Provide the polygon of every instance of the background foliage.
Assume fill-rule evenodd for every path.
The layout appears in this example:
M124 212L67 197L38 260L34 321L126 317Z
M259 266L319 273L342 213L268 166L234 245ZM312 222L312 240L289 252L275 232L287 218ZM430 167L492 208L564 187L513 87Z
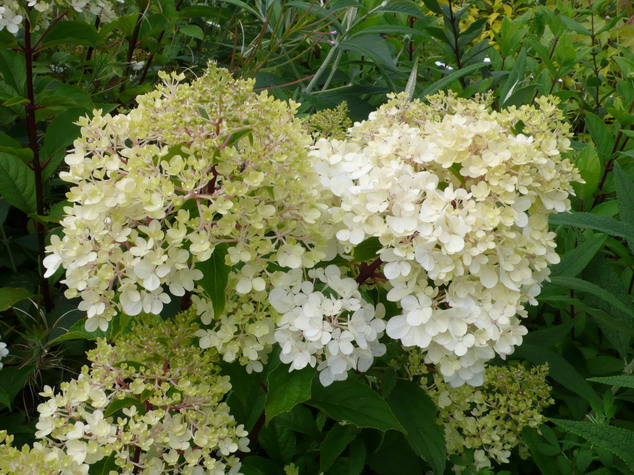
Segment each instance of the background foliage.
M238 75L257 78L255 87L301 103L300 114L306 115L347 102L350 119L361 120L385 100L386 93L405 91L414 98L451 88L463 98L490 91L498 108L527 104L540 95L556 95L576 134L571 154L586 183L577 185L572 214L552 216L551 225L558 233L558 252L562 257L525 324L530 331L510 362L548 363L555 404L545 411L549 422L523 433L525 460L516 450L509 463L494 470L501 473L631 473L634 469L634 375L634 356L631 344L634 333L634 60L634 18L630 1L435 1L238 1L140 0L118 5L117 18L109 24L68 9L46 27L37 28L36 11L17 35L0 30L0 239L0 301L2 337L10 352L0 373L0 428L16 434L18 442L31 442L35 430L33 417L42 387L72 378L96 336L86 333L75 302L65 299L59 273L45 280L41 264L44 248L62 215L66 187L56 176L67 148L80 133L75 120L97 108L110 112L125 112L133 105L134 96L151 89L159 69L182 71L195 77L211 59ZM470 465L470 453L446 463L442 433L435 423L435 408L423 390L380 370L325 388L311 384L315 372L309 369L290 375L275 357L262 374L249 375L237 365L226 365L234 388L227 399L235 416L250 431L252 454L242 460L247 473L279 473L292 462L304 473L360 473L365 470L391 474L396 460L403 473L421 473L425 468L441 473L452 464ZM408 426L413 417L424 431L417 435Z

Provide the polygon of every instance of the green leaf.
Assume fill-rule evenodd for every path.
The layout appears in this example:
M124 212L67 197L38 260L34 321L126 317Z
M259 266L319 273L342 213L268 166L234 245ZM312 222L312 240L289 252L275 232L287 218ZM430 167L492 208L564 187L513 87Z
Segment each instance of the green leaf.
M230 267L225 264L225 257L229 246L225 243L217 245L211 257L207 261L197 264L196 268L200 270L203 274L203 278L198 283L202 286L212 303L215 317L218 318L222 315L225 307L226 289Z
M551 277L551 283L554 285L565 287L573 290L592 294L600 298L616 308L622 311L634 319L634 309L631 305L627 305L611 293L610 292L595 284L577 278L560 276Z
M54 344L64 341L75 340L95 340L98 338L107 338L109 333L98 329L93 332L89 332L85 330L85 324L86 320L82 318L82 319L78 321L69 328L68 332L65 333L57 337L49 343Z
M419 18L426 18L422 11L418 8L414 2L395 1L391 1L386 3L373 11L376 13L403 13L409 16Z
M438 15L442 15L443 13L437 0L423 0L423 4L432 12Z
M465 76L490 65L489 63L483 63L485 62L471 65L455 71L443 78L437 81L429 86L422 92L421 96L426 96L431 95L441 90L446 88L456 81Z
M0 193L4 199L12 205L21 210L27 214L34 212L36 208L35 185L35 181L33 172L26 164L16 157L0 152Z
M203 40L204 34L203 30L198 26L194 25L186 25L180 28L180 32L184 34L185 35L192 37L196 39Z
M359 431L356 427L349 425L343 425L336 423L326 435L320 446L320 472L324 473L329 469L337 458L345 449L351 441L355 439Z
M222 0L221 4L222 3L225 3L233 5L238 7L251 13L256 16L256 17L261 19L264 20L261 16L259 12L250 6L246 3L240 0Z
M356 52L361 55L372 59L376 64L394 72L398 71L386 40L377 34L367 34L369 35L358 36L349 39L339 44L339 48Z
M142 406L139 399L131 397L127 397L122 399L116 399L110 403L104 412L104 417L108 417L112 415L118 411L124 408L137 405Z
M6 311L16 303L17 303L32 296L32 292L24 288L16 288L7 287L3 288L0 288L0 311Z
M525 427L522 431L522 440L525 442L529 449L532 460L538 467L542 475L558 475L559 471L552 464L549 457L544 454L540 449L540 446L543 446L542 438L536 430L530 427Z
M627 224L607 216L597 215L591 213L581 212L576 212L572 213L566 213L554 214L549 216L549 223L553 225L564 225L600 231L613 236L623 237L629 240L634 240L634 228Z
M602 402L592 387L580 373L560 355L547 348L527 343L526 343L515 349L514 356L527 359L537 365L549 363L549 375L563 386L579 395L589 402L595 407L601 407Z
M605 125L604 121L596 115L590 112L586 112L586 123L590 134L596 146L597 150L601 156L606 157L610 155L614 142L614 137L613 137L609 127Z
M379 239L375 237L372 237L365 240L356 246L353 251L353 262L361 262L369 260L373 260L377 258L377 253L382 249L382 245L380 244Z
M576 421L557 419L549 419L565 431L587 439L592 444L607 450L624 461L630 470L634 471L634 431L632 431L618 427L582 421Z
M634 183L630 177L623 170L619 164L615 162L614 170L615 174L615 180L619 213L621 220L634 228ZM634 240L628 240L629 245L634 253Z
M437 413L436 406L424 390L418 385L411 382L399 380L389 396L388 401L398 420L407 431L407 441L416 454L429 463L435 473L440 474L444 473L446 462L446 447L444 433L444 429L436 423Z
M500 99L500 104L502 107L507 105L507 103L520 83L524 78L524 74L526 66L526 49L522 48L509 75L503 85L501 86L499 95Z
M29 99L26 98L21 96L15 96L10 98L3 101L2 105L6 107L10 107L23 104L29 103Z
M268 390L265 401L265 411L267 424L272 419L279 414L292 410L294 406L310 399L311 395L312 382L316 372L315 368L307 367L298 371L289 372L287 365L280 365L269 374L267 380L268 386Z
M313 389L313 394L308 404L321 410L335 420L349 422L361 428L366 427L377 429L381 431L394 430L405 432L403 427L396 418L386 401L377 393L368 386L359 382L347 380L336 382L326 387L316 385Z
M596 189L600 179L601 171L601 163L598 155L593 146L587 146L579 152L575 161L575 164L586 184L580 184L576 183L573 185L576 190L580 190L583 195L590 196Z
M0 387L4 392L6 396L3 401L9 401L9 404L11 404L20 391L23 389L29 376L34 372L35 368L34 366L24 366L20 367L16 366L10 366L8 367L4 367L0 372Z
M551 276L576 277L590 262L601 248L607 239L607 236L603 234L594 235L591 239L585 241L563 255L560 262L551 268Z
M634 389L634 375L615 375L617 376L595 377L587 379L590 381L608 385L629 388Z
M11 403L12 401L9 395L5 390L0 387L0 403L10 409L11 409Z
M69 146L80 134L80 127L74 123L81 115L85 113L85 109L81 108L74 108L60 114L50 123L46 131L44 142L44 146L42 150L42 156L47 158L51 156L56 152Z
M46 35L39 45L39 48L44 48L55 45L62 44L66 45L71 44L91 46L96 46L99 40L99 35L94 26L86 22L80 21L59 21L53 25L49 31L44 33Z

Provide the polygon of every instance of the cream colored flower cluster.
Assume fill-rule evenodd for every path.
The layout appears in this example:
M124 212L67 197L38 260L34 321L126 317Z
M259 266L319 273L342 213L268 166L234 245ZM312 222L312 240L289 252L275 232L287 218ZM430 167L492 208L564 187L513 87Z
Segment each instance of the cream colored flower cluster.
M390 319L385 332L392 338L401 340L404 346L416 346L427 350L426 362L436 365L447 381L456 386L467 382L473 385L482 384L485 363L497 354L505 358L527 333L519 318L526 315L524 304L534 303L542 282L549 274L548 265L558 263L553 233L548 230L548 214L570 209L571 181L580 181L580 175L562 153L569 149L569 130L553 98L538 98L537 105L494 112L486 98L466 100L444 95L430 96L428 105L418 101L408 102L403 95L393 97L387 104L350 129L346 140L319 140L311 153L323 185L340 199L332 213L337 224L337 239L350 248L370 237L378 237L383 248L377 253L383 263L383 272L391 287L387 299L400 303L403 313Z
M320 381L325 387L336 381L345 380L350 369L364 372L368 370L376 357L384 355L387 347L378 341L384 332L385 324L380 315L382 305L376 309L364 300L354 279L341 276L341 270L336 266L330 265L325 268L318 268L307 271L310 280L305 280L300 269L276 275L274 287L269 296L270 303L281 316L275 332L275 339L281 348L280 360L290 365L289 371L301 369L309 365L318 368Z
M294 116L296 105L281 102L264 93L254 94L253 81L237 80L212 64L204 75L190 84L182 83L183 76L162 74L163 83L153 91L137 99L139 105L128 113L111 116L96 112L92 119L81 118L82 134L65 160L70 169L59 176L74 185L66 196L73 205L65 208L67 216L62 220L63 238L53 237L44 263L49 277L61 266L66 270L67 297L82 297L79 309L87 312L87 330L106 329L111 318L119 312L135 315L141 312L159 314L171 296L182 296L190 290L198 295L197 307L206 324L212 323L209 316L214 304L197 283L204 275L195 265L209 260L218 244L230 245L225 264L235 267L228 292L241 295L264 290L269 284L267 270L269 263L291 268L311 267L325 256L321 250L325 205L322 201L318 177L311 167L306 147L311 139ZM222 331L215 321L212 331Z
M66 469L65 473L87 473L87 466L109 457L121 473L200 473L236 473L240 465L236 451L248 452L247 434L242 425L238 425L223 400L231 385L228 377L220 375L215 351L200 352L192 338L199 325L192 322L196 317L193 311L180 313L174 321L135 325L131 332L115 339L113 346L100 338L96 348L87 354L92 366L83 368L78 378L61 385L61 391L56 393L47 385L41 395L49 399L38 406L39 417L36 436L44 440L30 449L23 449L21 457L42 464L55 464ZM6 446L0 452L0 472L10 453L17 457L17 450Z
M52 17L68 9L79 13L86 12L100 17L101 21L105 23L111 21L116 17L113 0L28 0L24 3L17 0L5 0L0 7L0 31L6 28L12 34L17 34L28 14L28 10L32 9L37 11L37 26L46 26ZM123 3L125 0L117 0L118 3Z
M72 456L65 453L62 449L42 444L38 442L34 443L32 447L25 445L20 449L12 446L13 439L13 435L7 435L7 431L0 431L0 473L9 474L38 475L87 475L89 466L83 463L78 463Z
M446 384L438 374L434 377L435 385L427 390L439 409L438 423L444 425L448 454L461 454L470 449L474 451L474 468L491 467L491 463L508 463L513 448L521 442L520 433L524 427L537 428L543 421L542 410L554 402L550 396L550 387L546 382L548 366L544 365L528 370L520 366L488 367L485 372L485 380L482 387L474 388L467 386L453 388ZM455 466L454 469L459 471L463 467Z

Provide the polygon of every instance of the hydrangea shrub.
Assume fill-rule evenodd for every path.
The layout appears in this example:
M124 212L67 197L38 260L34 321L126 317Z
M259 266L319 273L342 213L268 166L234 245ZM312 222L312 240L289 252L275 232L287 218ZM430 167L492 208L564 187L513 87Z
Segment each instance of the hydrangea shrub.
M87 354L91 366L84 366L79 377L63 384L57 393L47 385L41 395L47 400L38 406L39 417L35 436L41 440L32 448L17 449L5 444L0 451L0 472L13 474L19 466L40 467L41 473L57 473L61 466L63 473L88 473L88 466L110 457L118 473L196 473L202 467L206 473L218 474L239 471L240 464L236 451L249 452L247 434L242 425L237 424L223 400L231 387L229 377L220 374L217 352L211 351L201 352L193 337L198 325L195 313L188 311L180 314L172 321L163 321L139 323L129 332L116 338L112 344L100 338L96 347Z
M559 261L547 216L570 209L571 182L581 179L568 157L571 132L553 98L538 98L533 105L496 112L488 95L467 100L444 94L428 97L425 102L394 95L365 121L350 126L345 134L335 122L346 123L341 109L312 123L295 117L297 106L253 91L254 81L236 79L212 64L204 75L188 84L182 75L163 73L157 89L137 99L138 107L116 117L98 112L80 121L83 133L65 159L68 169L60 177L71 184L61 237L53 236L45 262L47 278L63 267L67 298L80 297L88 331L105 330L120 315L136 316L142 323L112 346L102 340L89 355L92 365L58 394L47 388L48 402L41 405L38 435L46 442L21 453L38 458L50 446L51 458L79 468L109 456L124 470L193 471L196 466L213 471L237 470L236 451L247 451L245 431L235 421L222 401L231 384L217 372L217 361L238 362L249 372L261 372L275 346L290 371L316 366L322 386L347 379L351 371L365 372L388 351L417 350L418 375L432 370L440 408L454 389L468 405L484 399L471 386L491 385L487 373L504 380L507 376L485 369L491 358L509 356L527 331L521 322L549 274L548 266ZM483 467L491 459L502 463L523 425L533 425L546 399L541 397L525 420L509 423L510 445L471 445ZM151 324L175 296L191 308L173 323ZM104 411L118 401L128 401L116 422ZM172 346L173 341L197 341L197 348ZM440 419L462 420L455 412Z

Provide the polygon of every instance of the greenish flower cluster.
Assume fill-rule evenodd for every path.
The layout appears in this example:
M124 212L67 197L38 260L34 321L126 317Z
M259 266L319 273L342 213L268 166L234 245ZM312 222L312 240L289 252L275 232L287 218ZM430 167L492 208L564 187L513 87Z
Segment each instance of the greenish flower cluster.
M248 452L247 431L235 421L223 399L231 387L228 376L221 376L217 364L218 356L216 351L201 352L193 336L198 327L194 310L178 314L175 320L163 322L158 316L155 323L142 322L135 325L131 332L116 338L112 345L103 339L98 340L97 347L86 354L92 365L84 367L76 379L62 384L59 393L47 385L41 395L49 399L38 406L39 417L36 435L43 442L20 452L24 464L44 464L53 460L58 467L68 466L68 473L87 473L87 466L109 457L121 473L198 473L202 469L207 473L217 474L238 471L240 464L235 452ZM10 467L11 454L17 455L17 449L4 445L0 454L0 472Z
M444 425L448 454L461 454L468 450L474 450L474 468L478 469L491 466L492 462L499 463L507 463L512 449L521 443L520 434L524 427L537 428L543 421L542 410L555 402L550 396L551 387L547 384L548 365L542 365L528 370L521 366L488 367L485 372L485 380L483 385L477 388L467 385L455 388L447 384L439 374L434 375L434 385L427 389L439 409L438 422ZM456 466L457 471L462 467Z
M348 115L348 107L346 102L343 102L334 108L324 109L304 118L304 125L315 139L319 138L344 139L349 128L353 125Z
M273 325L259 325L270 313L226 313L222 321L213 319L218 302L212 302L199 284L204 274L196 265L209 260L218 245L228 246L225 263L233 268L226 293L235 298L265 291L270 285L269 264L290 268L311 267L325 257L323 216L328 207L322 198L317 174L312 169L307 148L312 139L295 115L297 104L282 102L265 93L253 92L254 80L234 79L229 72L211 64L207 72L192 83L184 83L182 75L160 73L163 81L155 90L137 98L138 106L126 114L104 115L97 111L92 119L80 118L82 134L65 160L69 168L59 176L73 185L66 197L73 205L65 208L66 216L62 221L63 238L52 237L45 263L49 277L61 266L65 269L66 297L81 297L80 310L87 312L86 330L106 329L111 319L120 312L130 315L143 313L159 314L172 297L194 292L195 306L204 324L209 326L208 341L228 360L263 361L271 348Z

